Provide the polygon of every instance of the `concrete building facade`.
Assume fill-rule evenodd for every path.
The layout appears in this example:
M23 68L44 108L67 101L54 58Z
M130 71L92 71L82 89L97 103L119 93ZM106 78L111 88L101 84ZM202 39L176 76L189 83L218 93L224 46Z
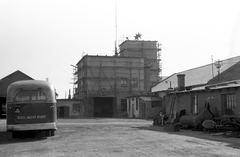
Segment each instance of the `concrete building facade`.
M128 40L121 43L120 48L119 55L115 56L92 56L86 55L77 63L75 75L76 77L75 81L74 98L82 101L84 105L84 116L89 117L122 117L127 116L127 97L134 95L138 95L146 93L150 90L152 85L155 84L159 81L159 74L161 70L159 64L160 60L158 60L159 56L158 55L159 49L156 41L136 41Z
M67 117L71 118L75 118L84 117L84 110L83 103L81 101L73 99L57 99L57 117L60 118L67 118Z
M78 69L77 74L78 74L77 87L74 97L83 101L85 105L85 116L96 117L117 117L123 112L125 107L121 105L121 101L124 105L123 99L130 95L139 94L144 92L144 62L143 58L137 57L133 58L125 57L96 56L91 56L85 55L80 61L77 65Z
M148 91L152 88L149 88L155 85L161 80L161 73L162 69L161 64L161 51L160 44L156 41L143 41L129 40L125 40L120 46L120 53L119 51L120 56L129 57L140 57L144 58L144 87L146 93Z

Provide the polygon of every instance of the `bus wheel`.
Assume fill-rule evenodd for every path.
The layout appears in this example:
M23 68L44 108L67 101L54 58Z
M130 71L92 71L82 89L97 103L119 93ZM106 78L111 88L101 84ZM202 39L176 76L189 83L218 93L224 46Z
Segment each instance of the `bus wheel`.
M21 137L21 133L16 131L13 131L12 134L12 138L20 138Z
M54 136L55 134L55 130L51 130L51 136Z
M50 136L50 130L45 130L45 135L46 137Z

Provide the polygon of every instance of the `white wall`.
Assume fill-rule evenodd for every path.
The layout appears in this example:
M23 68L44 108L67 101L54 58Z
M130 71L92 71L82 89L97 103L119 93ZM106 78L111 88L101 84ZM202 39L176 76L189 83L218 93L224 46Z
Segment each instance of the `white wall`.
M129 117L139 117L139 104L138 97L130 97L132 98L127 98L127 107L128 109L127 108L128 116ZM137 102L138 100L138 104Z

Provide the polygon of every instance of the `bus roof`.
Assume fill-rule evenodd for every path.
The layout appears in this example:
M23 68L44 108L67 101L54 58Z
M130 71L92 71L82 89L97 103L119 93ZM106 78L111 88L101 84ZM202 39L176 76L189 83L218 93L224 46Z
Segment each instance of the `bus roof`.
M54 86L50 83L46 81L38 80L24 80L22 81L18 81L13 83L8 86L7 93L7 102L13 102L14 98L14 97L16 94L18 92L22 90L41 90L45 92L47 97L47 100L50 101L56 101L56 95Z

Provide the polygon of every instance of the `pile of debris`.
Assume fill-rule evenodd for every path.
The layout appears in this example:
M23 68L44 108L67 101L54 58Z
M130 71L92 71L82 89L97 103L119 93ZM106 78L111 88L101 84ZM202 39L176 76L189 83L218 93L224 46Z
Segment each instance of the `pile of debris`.
M227 135L240 138L240 118L239 118L235 116L229 116L215 117L213 113L210 110L210 108L208 104L205 109L205 110L198 114L193 115L195 114L187 115L185 114L186 112L183 114L179 114L178 120L172 121L174 122L169 123L169 116L162 113L158 113L160 114L154 118L153 123L154 126L163 126L167 128L166 130L168 130L169 126L180 126L180 129L190 129L193 131L203 131L206 133L220 133L223 135ZM175 131L175 127L171 130Z
M222 116L224 117L215 118L212 120L206 120L202 123L202 127L205 132L219 132L236 131L240 131L240 118L233 116Z

